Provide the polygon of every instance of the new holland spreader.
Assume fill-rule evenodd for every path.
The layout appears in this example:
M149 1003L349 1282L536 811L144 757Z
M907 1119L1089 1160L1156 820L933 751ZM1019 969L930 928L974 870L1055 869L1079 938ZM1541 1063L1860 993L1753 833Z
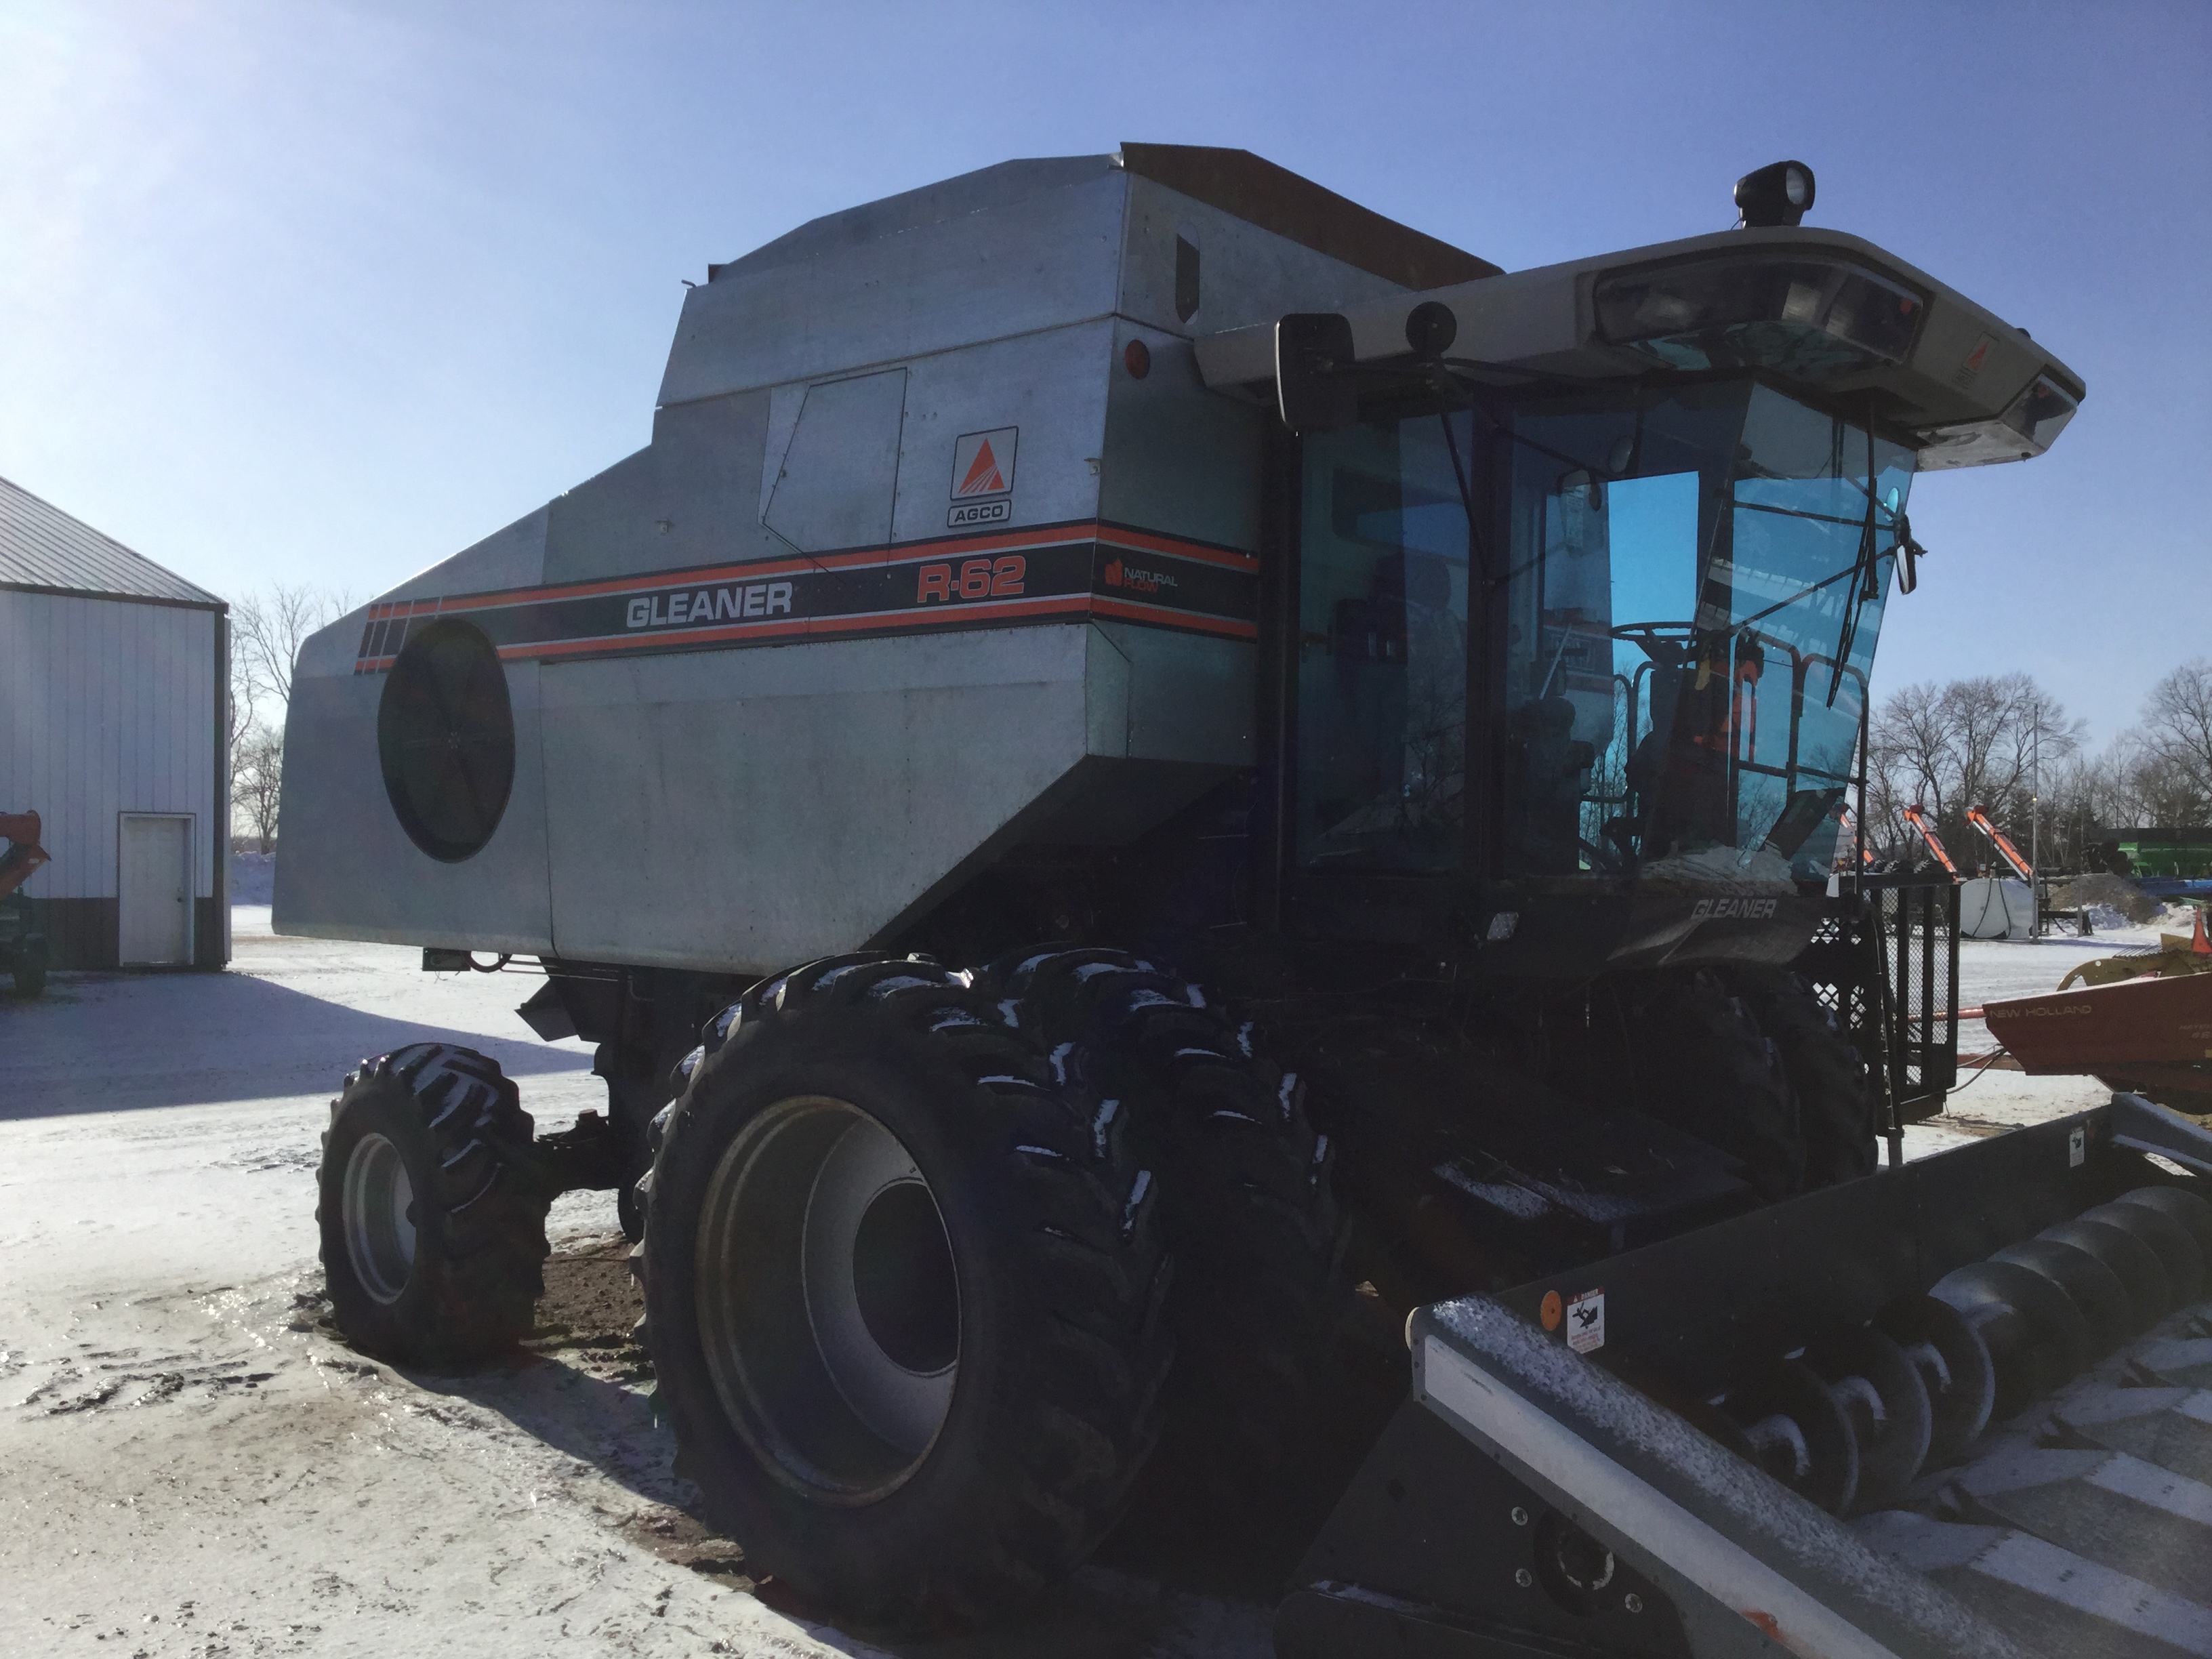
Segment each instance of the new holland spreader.
M2212 1653L2212 1326L2205 1322L2212 1141L2140 1098L1909 1164L1900 1134L1953 1081L1954 890L1871 875L1840 828L1863 786L1868 679L1885 610L1918 575L1907 501L1920 474L2039 456L2074 416L2083 384L2030 336L1873 243L1802 223L1814 179L1794 162L1745 179L1739 228L1510 274L1242 152L1127 144L1117 155L1012 162L817 221L726 265L687 293L645 448L314 637L300 662L288 729L277 928L541 964L532 1028L594 1042L609 1109L544 1136L488 1059L429 1044L365 1061L336 1102L320 1177L323 1250L338 1324L365 1348L430 1365L489 1353L529 1330L554 1194L612 1188L634 1238L656 1382L685 1474L757 1571L862 1627L935 1630L997 1619L1082 1563L1115 1528L1214 1540L1294 1531L1275 1634L1284 1655Z

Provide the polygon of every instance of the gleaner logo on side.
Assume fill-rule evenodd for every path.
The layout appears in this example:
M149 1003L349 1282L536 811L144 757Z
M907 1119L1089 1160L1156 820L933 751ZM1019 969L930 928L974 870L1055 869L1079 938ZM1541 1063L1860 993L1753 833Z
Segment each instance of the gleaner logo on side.
M1776 914L1777 902L1774 898L1702 899L1692 907L1692 920L1723 919L1771 920Z
M951 486L952 505L947 512L946 527L958 529L1011 522L1011 495L1013 488L1018 428L1012 427L960 435L956 443Z
M737 586L729 586L633 598L627 605L626 623L631 629L681 625L698 626L720 621L757 618L793 611L793 584L787 580Z

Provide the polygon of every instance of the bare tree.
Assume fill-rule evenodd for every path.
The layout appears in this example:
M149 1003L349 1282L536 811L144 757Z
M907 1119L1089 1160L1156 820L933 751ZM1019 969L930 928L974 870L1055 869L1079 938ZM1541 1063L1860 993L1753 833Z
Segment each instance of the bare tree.
M352 606L349 595L304 585L295 588L275 583L266 594L250 595L233 606L234 659L240 662L253 688L281 708L289 705L293 675L300 651L308 636L344 615Z
M240 777L234 787L234 801L258 839L260 853L270 852L277 836L283 764L283 741L281 734L258 724L250 730L234 760Z
M1905 807L1919 805L1942 817L1951 775L1950 757L1955 736L1943 689L1929 681L1905 686L1885 701L1870 725L1869 842L1884 849L1904 849L1911 834L1902 815Z
M2154 822L2203 823L2212 797L2212 659L2199 659L2176 668L2153 686L2136 738L2154 793L2197 816L2179 821L2161 817Z
M230 796L234 806L240 799L246 769L247 740L256 724L257 689L245 652L241 648L234 612L228 653L228 684L226 702L227 724L226 738Z
M288 586L280 583L234 603L231 612L230 773L233 808L257 836L262 852L269 852L276 836L282 768L282 729L300 650L309 636L352 609L349 595L307 586ZM274 727L258 718L264 706L273 708Z
M1871 726L1869 751L1870 837L1877 845L1907 853L1911 837L1900 814L1908 805L1922 806L1956 857L1981 862L1980 837L1966 821L1967 810L1978 807L2019 841L2026 842L2031 817L2039 812L2037 775L2057 780L2079 753L2086 723L2067 718L2063 705L2024 673L1908 685L1886 700Z
M2141 727L2114 740L2105 758L2110 778L2108 789L2112 807L2108 821L2117 825L2147 827L2189 827L2212 822L2212 791L2208 791L2185 751L2159 745Z

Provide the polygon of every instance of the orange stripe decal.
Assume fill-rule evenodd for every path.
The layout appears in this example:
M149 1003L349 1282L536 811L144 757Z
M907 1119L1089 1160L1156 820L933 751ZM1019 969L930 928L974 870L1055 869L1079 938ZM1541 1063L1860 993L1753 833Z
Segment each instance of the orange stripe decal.
M485 635L505 660L562 660L590 656L767 646L812 638L843 638L1036 623L1086 617L1237 640L1257 638L1257 559L1249 552L1098 521L1079 521L740 563L723 563L589 580L374 603L368 608L355 672L388 671L411 634L433 617L460 617Z

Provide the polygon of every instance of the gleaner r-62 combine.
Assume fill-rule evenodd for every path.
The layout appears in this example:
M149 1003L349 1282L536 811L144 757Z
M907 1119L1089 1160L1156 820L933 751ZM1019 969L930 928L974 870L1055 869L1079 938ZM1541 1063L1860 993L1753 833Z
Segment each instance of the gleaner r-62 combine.
M1794 162L1748 176L1737 229L1510 275L1243 153L1131 144L1116 156L1013 162L818 221L724 266L687 295L647 448L313 638L300 662L287 737L280 931L423 945L427 967L534 957L547 979L521 1012L542 1036L595 1041L611 1109L538 1138L509 1080L470 1050L423 1045L364 1063L335 1105L320 1183L324 1254L337 1322L366 1348L430 1364L482 1354L528 1330L556 1191L617 1188L645 1289L646 1334L684 1472L757 1567L856 1621L904 1628L987 1620L1079 1564L1130 1506L1158 1527L1294 1514L1327 1484L1275 1629L1285 1655L2212 1653L2212 1328L2203 1323L2212 1139L2136 1098L1905 1165L1901 1124L1941 1102L1955 1055L1952 889L1866 876L1839 828L1863 762L1867 678L1885 605L1916 573L1905 502L1917 472L2037 456L2072 418L2082 384L2028 336L1865 240L1800 225L1813 179ZM1387 1360L1399 1395L1349 1478L1324 1449L1363 1420L1355 1381Z

